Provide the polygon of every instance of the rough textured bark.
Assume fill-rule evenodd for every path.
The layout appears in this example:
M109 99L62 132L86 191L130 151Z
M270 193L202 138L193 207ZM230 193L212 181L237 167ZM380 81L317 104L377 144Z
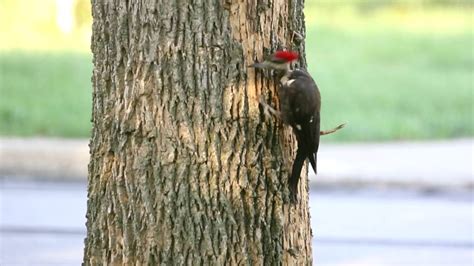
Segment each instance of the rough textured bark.
M93 130L89 171L87 230L84 265L118 265L122 264L149 265L311 265L311 233L308 207L307 178L302 178L299 189L299 204L291 205L288 200L287 180L295 150L295 142L289 128L285 128L278 122L265 117L258 103L259 95L277 101L274 84L245 66L279 48L295 49L304 52L304 43L292 42L293 30L304 35L303 0L262 0L222 1L210 0L144 1L94 0L93 5L93 28L92 49L94 57L93 88Z

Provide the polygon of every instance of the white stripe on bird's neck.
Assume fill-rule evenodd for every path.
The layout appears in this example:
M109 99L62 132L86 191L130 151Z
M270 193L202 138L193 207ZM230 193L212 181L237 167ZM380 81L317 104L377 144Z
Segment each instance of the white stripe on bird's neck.
M289 68L289 64L288 67L285 73L280 79L281 84L288 86L292 84L291 83L295 80L293 79L290 80L289 77L291 76L292 72Z

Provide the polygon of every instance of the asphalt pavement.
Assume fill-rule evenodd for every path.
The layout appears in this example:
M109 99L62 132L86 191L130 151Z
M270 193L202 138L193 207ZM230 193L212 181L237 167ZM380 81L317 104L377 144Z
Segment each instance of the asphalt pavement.
M450 195L438 194L421 194L416 192L367 190L363 189L351 190L312 190L310 194L311 225L313 229L313 253L315 265L362 265L366 266L391 265L405 265L428 266L437 265L456 266L473 265L474 257L472 202L472 193ZM3 181L0 186L0 265L78 265L82 262L83 242L85 236L86 188L85 183L44 183Z
M418 265L440 265L453 266L474 265L473 153L474 139L460 139L447 141L339 144L322 143L319 156L317 176L310 174L311 189L310 198L311 222L313 230L313 252L315 265ZM37 139L4 139L0 140L0 265L79 265L82 260L85 233L86 185L88 154L88 140Z

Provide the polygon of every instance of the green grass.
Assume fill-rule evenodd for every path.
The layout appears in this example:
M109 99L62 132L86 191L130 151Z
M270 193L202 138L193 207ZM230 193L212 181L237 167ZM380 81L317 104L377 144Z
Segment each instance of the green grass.
M309 3L306 10L307 26L307 57L310 71L314 76L321 90L323 99L322 116L322 127L327 129L343 122L347 123L346 128L333 135L324 137L327 141L353 141L448 138L474 136L473 121L473 26L471 22L471 9L412 9L379 9L363 14L353 8L341 7L330 9ZM30 36L23 34L21 38L1 38L0 51L0 136L35 136L88 137L90 133L91 83L92 64L87 45L81 44L70 46L61 42L70 52L58 52L55 46L50 47L47 40L25 42L21 40ZM82 40L82 36L71 38L71 40Z
M359 141L374 140L395 140L449 138L473 136L473 68L474 64L472 26L464 28L458 27L454 30L437 31L410 29L377 23L377 18L365 18L367 24L359 27L332 23L327 15L320 14L320 17L328 19L308 26L307 41L315 49L307 49L307 57L310 71L314 76L321 90L323 102L322 113L322 128L330 128L342 122L347 122L346 128L336 134L324 138L327 140L355 140Z
M0 53L0 134L5 136L36 136L86 137L90 135L91 91L91 75L92 71L91 56L85 53L63 52L46 52L40 53L18 52Z

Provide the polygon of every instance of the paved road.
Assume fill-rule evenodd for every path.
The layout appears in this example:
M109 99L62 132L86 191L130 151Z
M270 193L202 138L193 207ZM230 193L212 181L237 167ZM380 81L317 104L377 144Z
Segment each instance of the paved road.
M315 238L313 242L315 265L358 265L371 266L381 265L448 266L474 265L473 212L473 203L471 195L452 195L448 196L436 195L423 195L400 192L354 192L344 191L328 193L315 191L311 194L310 201L313 233Z
M313 233L314 256L316 265L414 265L419 266L428 265L465 266L474 264L473 216L473 198L471 194L421 194L392 191L370 191L356 190L318 191L311 191L310 201ZM80 265L85 231L86 192L84 183L16 183L2 182L0 186L0 265Z

